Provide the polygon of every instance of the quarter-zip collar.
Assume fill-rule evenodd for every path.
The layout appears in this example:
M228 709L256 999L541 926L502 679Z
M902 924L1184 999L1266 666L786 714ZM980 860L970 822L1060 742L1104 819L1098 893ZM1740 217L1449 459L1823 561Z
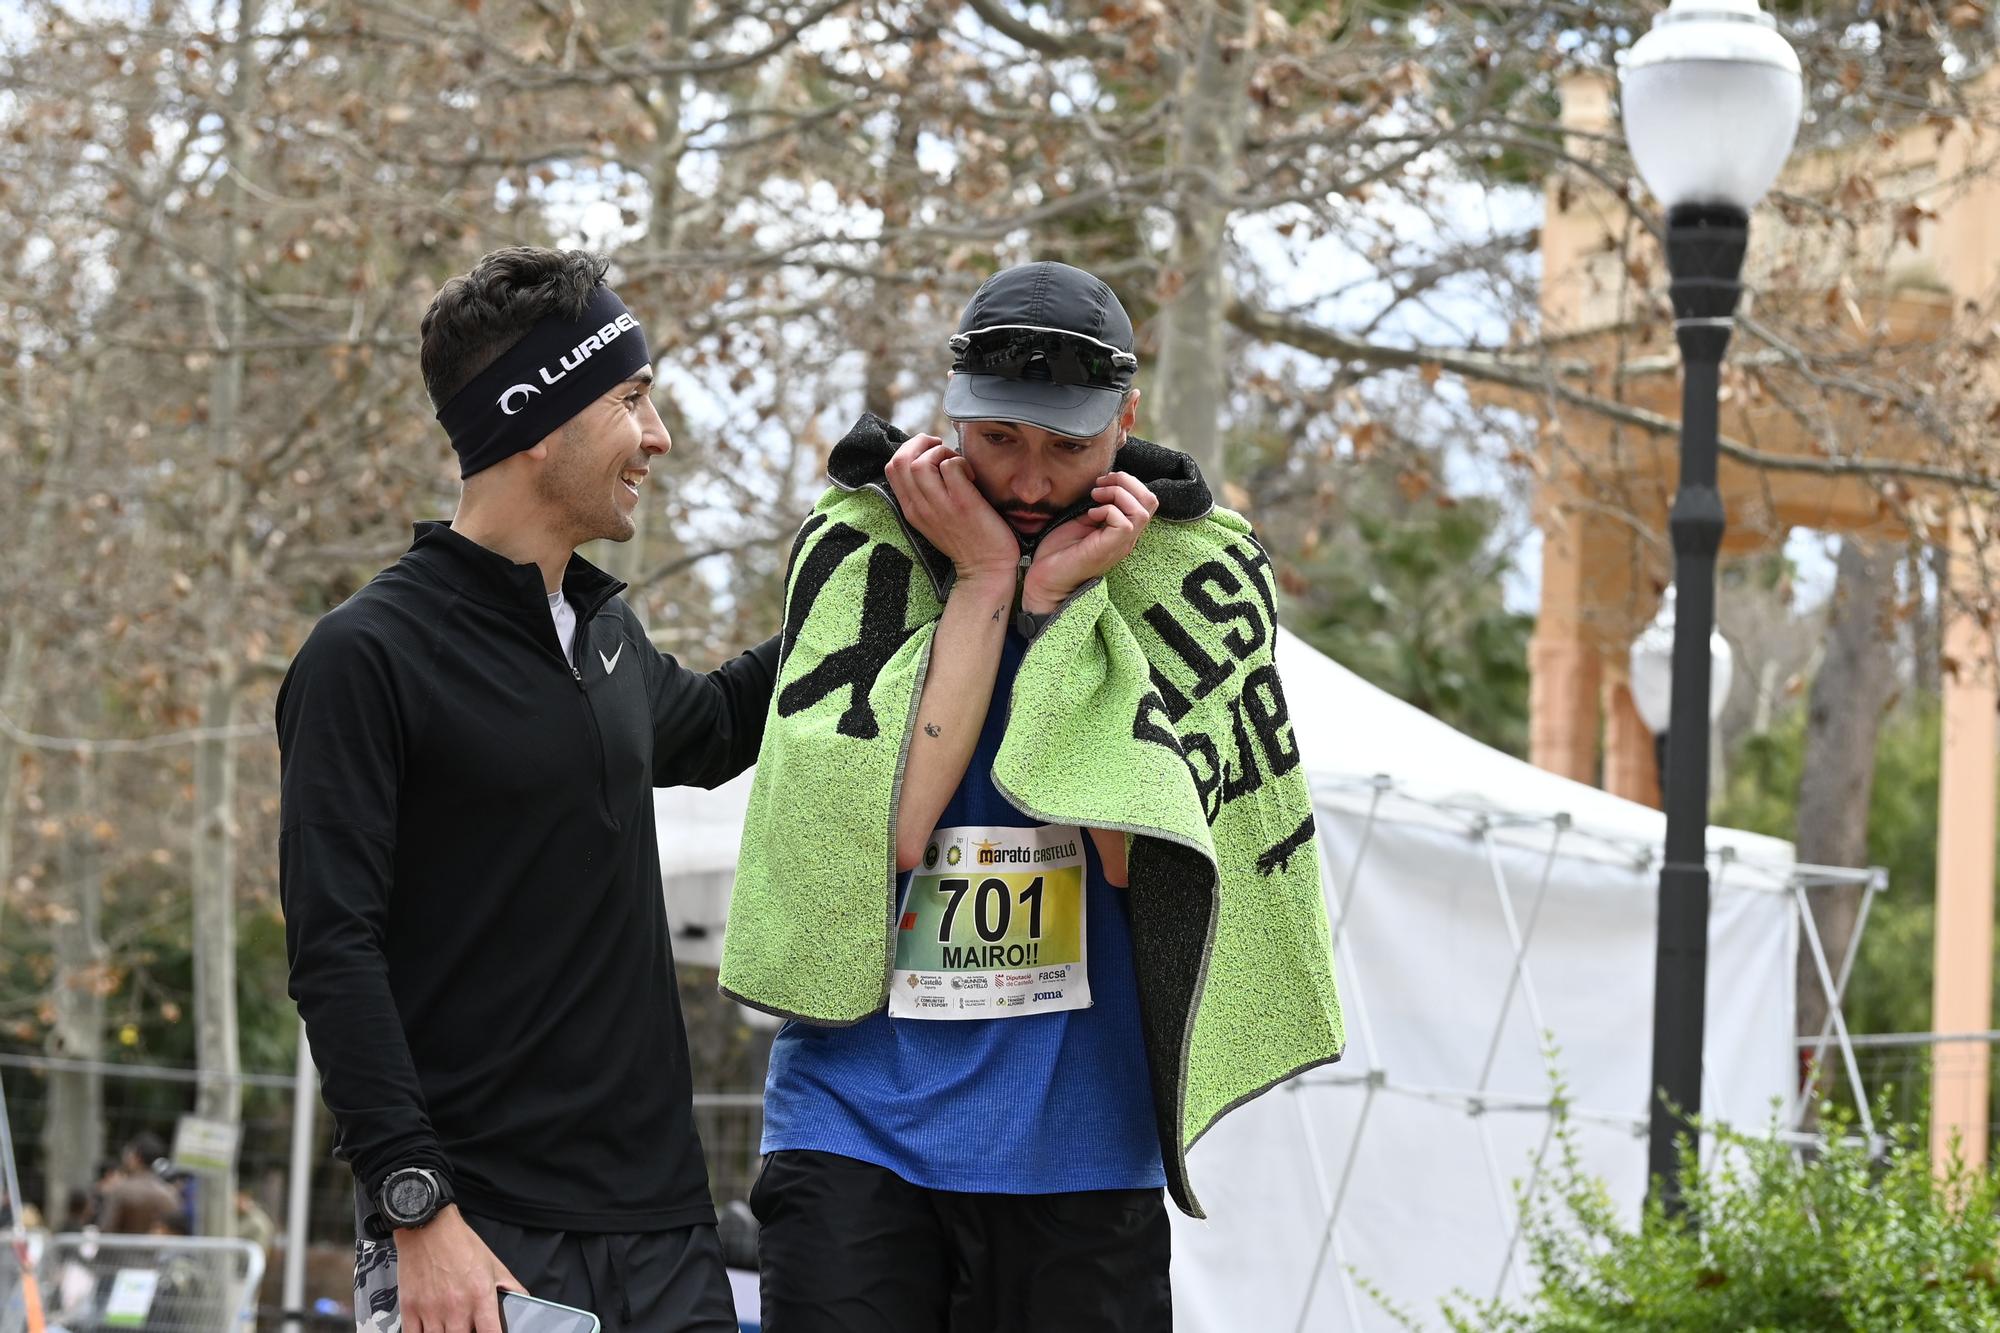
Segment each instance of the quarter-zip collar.
M518 563L471 540L439 520L414 524L414 540L409 553L411 565L455 593L498 608L532 614L546 619L549 614L548 594L538 564ZM573 552L562 578L562 593L576 613L579 629L626 585Z

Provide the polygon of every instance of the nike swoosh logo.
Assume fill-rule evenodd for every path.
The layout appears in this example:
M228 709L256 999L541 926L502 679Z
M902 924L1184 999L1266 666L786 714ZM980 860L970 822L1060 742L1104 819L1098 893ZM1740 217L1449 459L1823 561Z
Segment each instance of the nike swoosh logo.
M599 655L607 676L613 673L622 655L624 644L621 643L619 649L607 658L600 651Z

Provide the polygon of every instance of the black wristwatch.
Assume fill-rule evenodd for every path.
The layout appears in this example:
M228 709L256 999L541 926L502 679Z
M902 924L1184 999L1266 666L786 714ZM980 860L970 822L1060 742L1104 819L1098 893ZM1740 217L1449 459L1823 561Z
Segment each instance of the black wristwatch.
M392 1171L386 1176L376 1192L376 1206L381 1217L391 1230L421 1228L433 1220L442 1209L454 1201L449 1183L440 1173L425 1167L404 1167Z

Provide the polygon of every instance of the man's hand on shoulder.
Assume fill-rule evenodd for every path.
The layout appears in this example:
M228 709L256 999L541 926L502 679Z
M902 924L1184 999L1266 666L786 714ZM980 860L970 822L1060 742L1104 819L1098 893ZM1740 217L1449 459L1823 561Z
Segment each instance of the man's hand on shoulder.
M907 521L955 563L960 582L974 582L983 577L1011 582L1019 556L1019 541L1003 518L981 494L973 480L970 463L935 435L916 435L900 446L885 468L887 479Z
M474 1232L455 1205L449 1205L423 1228L398 1230L394 1233L397 1256L398 1299L403 1327L421 1333L501 1333L497 1289L504 1288L526 1294L527 1290Z
M1023 585L1023 610L1046 615L1087 582L1106 573L1132 552L1159 504L1151 490L1131 475L1116 471L1100 477L1090 493L1095 506L1082 515L1050 530L1040 543Z

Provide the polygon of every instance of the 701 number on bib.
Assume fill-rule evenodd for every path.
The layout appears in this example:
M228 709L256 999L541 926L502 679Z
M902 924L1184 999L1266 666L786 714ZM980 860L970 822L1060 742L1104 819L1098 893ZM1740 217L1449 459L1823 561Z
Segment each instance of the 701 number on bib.
M973 905L973 925L979 937L990 944L1005 939L1009 932L1016 897L1007 881L989 876L980 881ZM938 880L937 891L948 898L938 932L939 944L949 944L957 916L967 896L973 892L973 881L967 877ZM1027 933L1029 940L1039 942L1043 933L1044 877L1038 875L1025 887L1019 890L1018 901L1030 911Z

